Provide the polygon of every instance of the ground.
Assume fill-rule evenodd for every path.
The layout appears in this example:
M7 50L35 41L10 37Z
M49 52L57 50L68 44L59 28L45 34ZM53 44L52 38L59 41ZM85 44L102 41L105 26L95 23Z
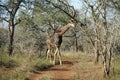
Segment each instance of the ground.
M74 73L73 68L72 68L75 63L77 63L77 60L75 59L68 58L64 58L62 59L63 65L56 65L48 69L41 71L37 71L31 75L30 80L71 80L72 76L73 78Z
M55 64L57 65L51 66L51 64L47 61L45 61L42 63L43 60L46 60L44 59L36 58L36 56L28 57L24 56L20 57L21 56L16 56L12 57L12 61L7 58L6 56L1 59L2 61L0 63L2 63L1 67L0 68L0 80L120 80L120 56L118 55L116 56L115 60L115 69L114 74L111 69L111 73L109 77L105 78L103 76L103 71L101 58L98 59L100 59L98 64L95 65L93 62L93 58L95 58L91 55L81 54L78 53L72 54L67 53L69 54L63 54L62 59L63 65ZM49 67L44 67L44 66L48 66ZM14 62L17 61L19 62ZM20 62L19 64L17 63ZM48 64L50 65L45 65ZM35 67L38 66L37 68ZM4 59L5 57L5 61ZM4 65L3 63L4 61ZM21 66L20 64L21 62ZM40 67L41 65L42 67ZM9 60L6 60L7 59ZM44 71L43 69L44 68Z

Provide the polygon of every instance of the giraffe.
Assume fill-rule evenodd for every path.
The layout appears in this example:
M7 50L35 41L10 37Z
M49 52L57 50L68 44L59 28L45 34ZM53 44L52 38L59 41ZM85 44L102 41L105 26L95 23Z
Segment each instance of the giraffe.
M62 37L65 32L71 27L75 27L74 22L72 19L68 24L55 31L53 35L48 37L47 42L46 40L47 44L47 60L50 56L50 61L51 63L51 58L52 48L55 47L55 52L53 58L54 56L53 61L54 66L55 64L56 58L56 54L58 57L60 65L62 65L61 57L60 48L62 41Z

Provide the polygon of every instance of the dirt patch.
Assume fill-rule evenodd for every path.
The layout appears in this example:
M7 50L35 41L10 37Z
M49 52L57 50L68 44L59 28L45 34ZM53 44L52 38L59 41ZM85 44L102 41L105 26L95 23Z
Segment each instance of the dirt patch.
M30 79L28 80L39 80L37 79L41 80L40 79L42 80L42 78L47 78L43 80L71 80L71 79L74 74L72 67L73 65L74 64L78 61L75 59L64 58L63 60L62 58L63 65L62 66L58 65L56 65L50 68L43 71L37 71L31 75ZM47 79L48 78L50 79Z

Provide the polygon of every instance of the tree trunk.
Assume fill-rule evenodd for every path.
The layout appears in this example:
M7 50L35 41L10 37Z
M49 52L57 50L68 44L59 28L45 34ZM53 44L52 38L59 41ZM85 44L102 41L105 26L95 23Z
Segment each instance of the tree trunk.
M75 43L76 49L75 47L77 53L78 51L78 44L77 37L75 37Z
M8 34L9 41L8 52L11 57L13 54L13 50L14 46L13 48L14 36L14 29L15 25L14 27L14 21L12 20L9 21Z
M114 57L115 57L115 53L113 53L113 46L110 50L111 54L111 71L112 71L114 75L115 71L114 73L115 60Z
M99 60L99 55L97 50L93 50L95 51L94 63L95 64L97 64Z
M107 47L108 60L108 75L109 75L111 67L111 63L112 53L110 51L111 47L110 49L111 45L110 43L106 45Z
M108 71L106 59L106 56L103 52L102 56L103 64L103 75L104 77L108 76Z
M97 46L97 41L95 41L94 44L94 64L97 64L99 60L99 56Z
M103 68L103 76L106 77L107 75L107 61L106 57L107 59L106 54L106 48L102 43L102 51L101 52L102 56Z

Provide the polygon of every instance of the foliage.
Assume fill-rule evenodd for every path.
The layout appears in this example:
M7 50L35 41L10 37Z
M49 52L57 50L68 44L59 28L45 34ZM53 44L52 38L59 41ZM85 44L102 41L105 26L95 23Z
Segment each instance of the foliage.
M0 48L3 48L1 47L5 48L5 46L8 40L7 39L7 30L3 28L0 28Z
M36 67L35 65L36 70L41 70L48 69L48 68L53 66L52 63L48 63L47 59L46 61L42 61L46 59L41 59L37 64L36 62Z
M120 1L118 0L109 0L108 2L108 6L112 8L114 8L118 11L120 11Z

